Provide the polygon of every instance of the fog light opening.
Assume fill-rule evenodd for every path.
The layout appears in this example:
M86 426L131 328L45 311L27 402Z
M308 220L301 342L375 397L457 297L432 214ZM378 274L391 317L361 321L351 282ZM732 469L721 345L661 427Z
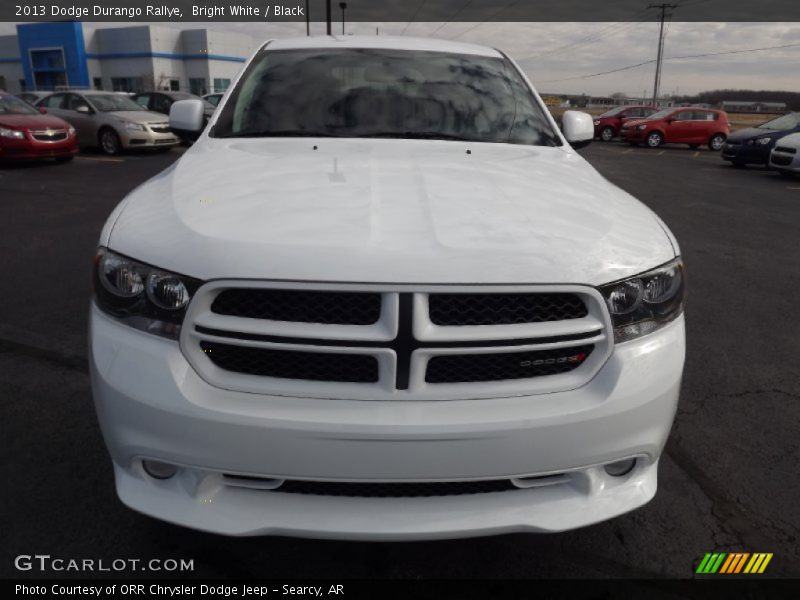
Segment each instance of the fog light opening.
M177 466L158 461L150 460L143 460L142 465L146 473L151 477L161 480L165 480L174 476L178 470Z
M621 477L630 473L635 468L637 461L636 457L635 458L609 463L604 466L604 468L607 474L614 477Z

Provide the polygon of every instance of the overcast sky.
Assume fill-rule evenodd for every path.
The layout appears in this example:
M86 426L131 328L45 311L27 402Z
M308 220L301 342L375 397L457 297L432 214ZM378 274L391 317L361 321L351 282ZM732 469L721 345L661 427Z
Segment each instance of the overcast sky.
M633 96L652 93L654 64L598 77L558 81L627 66L656 58L658 23L455 23L347 23L347 33L374 35L378 26L381 35L430 36L493 46L502 49L519 62L540 92L586 93L600 96L622 91ZM721 88L800 90L800 45L788 48L694 59L666 60L662 79L662 92L683 94ZM729 51L800 43L800 23L697 23L676 22L668 24L665 57ZM204 23L162 23L158 25L185 28L201 27L230 31L241 31L259 39L305 34L305 24ZM14 23L0 23L0 34L14 32ZM324 23L312 23L312 34L324 34ZM125 26L135 23L89 23L93 26ZM333 32L340 32L341 24L336 23Z

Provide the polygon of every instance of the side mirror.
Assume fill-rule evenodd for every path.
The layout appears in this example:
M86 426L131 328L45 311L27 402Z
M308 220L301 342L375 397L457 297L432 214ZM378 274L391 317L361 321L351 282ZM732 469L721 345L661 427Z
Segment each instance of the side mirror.
M43 106L39 106L38 109L39 113L43 114L47 114L47 108Z
M80 105L75 108L76 113L77 112L83 114L90 114L91 111L89 107L85 105Z
M573 148L581 148L586 146L593 140L595 132L594 129L593 117L587 113L579 111L567 110L562 117L562 130L565 138L571 144Z
M169 123L170 129L180 137L184 137L192 139L197 139L204 128L204 107L201 99L189 99L174 102L170 108L169 115Z

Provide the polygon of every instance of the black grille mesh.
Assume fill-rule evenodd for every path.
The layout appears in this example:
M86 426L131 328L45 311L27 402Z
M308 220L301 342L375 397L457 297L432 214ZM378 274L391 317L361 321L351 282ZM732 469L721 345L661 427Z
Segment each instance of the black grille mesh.
M581 318L588 314L585 304L578 295L566 293L537 293L535 294L430 294L429 299L430 319L434 324L444 326L497 325L531 323Z
M202 341L200 345L207 357L217 366L228 371L270 377L318 381L370 383L376 383L379 378L378 359L370 355L279 350L267 348L257 348Z
M357 325L368 325L376 323L380 317L381 297L379 293L309 291L289 290L248 289L239 288L222 291L215 299L211 307L211 312L231 316L282 321L328 324Z
M510 480L472 481L456 482L401 482L379 483L351 482L330 482L287 480L280 487L269 491L296 494L351 497L425 497L467 495L506 491L518 489Z
M427 383L453 383L507 380L538 377L568 372L581 365L593 350L592 344L582 346L549 350L484 354L445 355L432 357L428 363L425 379Z

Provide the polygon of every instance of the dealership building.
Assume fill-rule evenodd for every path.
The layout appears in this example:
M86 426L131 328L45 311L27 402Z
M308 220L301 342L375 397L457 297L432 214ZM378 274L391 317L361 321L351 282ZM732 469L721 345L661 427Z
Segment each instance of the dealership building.
M242 67L247 57L256 48L256 40L244 34L204 29L181 29L152 25L98 28L78 22L18 24L16 34L0 36L0 88L13 93L28 90L52 90L69 88L110 90L131 92L154 89L187 91L197 94L224 91Z

